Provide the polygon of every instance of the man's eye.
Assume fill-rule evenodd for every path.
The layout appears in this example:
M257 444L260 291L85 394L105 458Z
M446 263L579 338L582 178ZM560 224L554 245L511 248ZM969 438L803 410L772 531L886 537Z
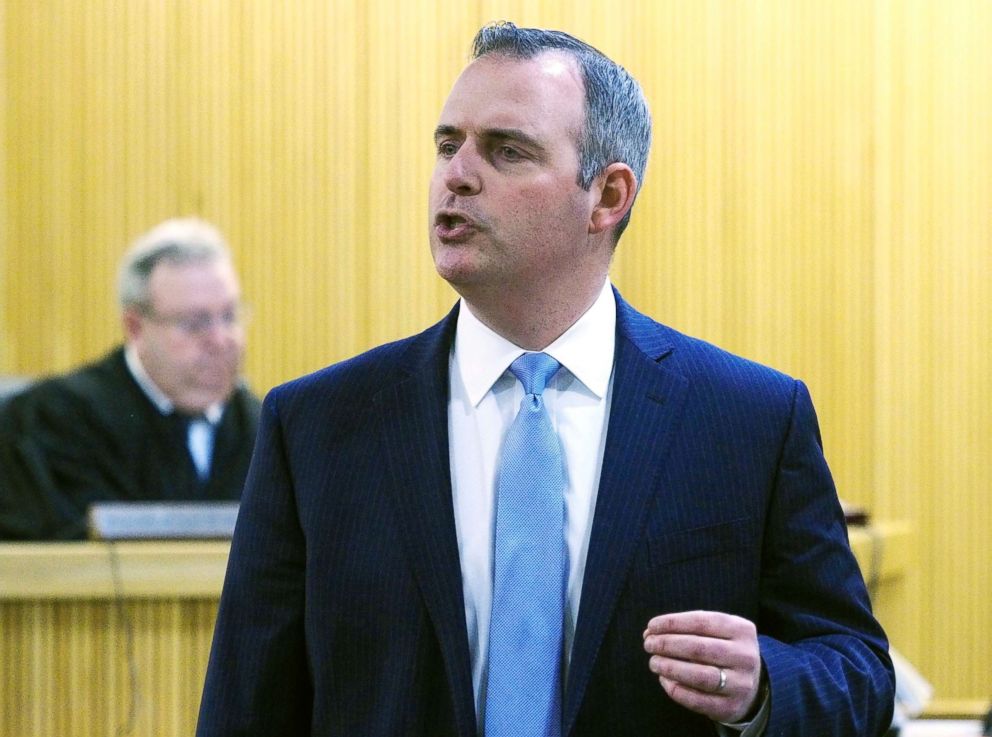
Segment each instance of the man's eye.
M191 333L202 333L208 331L213 322L213 318L210 314L202 313L192 315L186 316L178 321L180 328L186 332Z
M437 145L437 151L439 155L448 158L454 156L458 148L454 142L450 141L443 141Z
M523 158L520 152L512 146L504 146L499 146L498 152L499 156L505 160L510 161L518 161Z

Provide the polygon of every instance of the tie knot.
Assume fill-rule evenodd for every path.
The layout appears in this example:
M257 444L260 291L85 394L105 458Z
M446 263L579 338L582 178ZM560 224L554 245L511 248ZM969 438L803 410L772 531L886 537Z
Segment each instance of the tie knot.
M560 363L552 357L545 353L525 353L513 362L510 367L510 371L522 384L526 394L541 396L548 383L560 367Z

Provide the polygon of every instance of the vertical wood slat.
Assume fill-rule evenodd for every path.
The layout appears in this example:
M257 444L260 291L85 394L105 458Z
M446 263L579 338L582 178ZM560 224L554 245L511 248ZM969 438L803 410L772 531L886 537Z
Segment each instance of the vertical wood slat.
M124 628L112 601L40 601L0 602L0 652L5 656L0 666L0 726L10 737L60 735L107 737L126 727L132 690ZM136 737L186 737L194 732L216 608L216 601L154 599L128 602L124 608L134 628L134 648L137 667L137 716L132 734Z
M657 130L645 188L617 256L613 277L629 299L661 320L807 379L820 412L827 451L844 496L869 505L880 518L908 518L919 530L921 567L905 582L908 606L888 623L896 645L921 667L942 698L984 698L992 660L983 638L992 627L991 579L984 539L992 524L990 450L990 264L992 181L992 81L986 41L992 31L992 6L982 0L723 3L634 0L615 13L594 2L401 3L396 0L243 4L224 0L114 3L107 0L0 1L0 88L5 102L0 120L0 371L38 373L65 369L109 347L120 335L112 291L116 263L128 239L162 217L194 211L216 221L230 236L256 317L249 331L248 375L258 390L428 324L448 309L453 293L433 276L426 243L424 206L433 153L430 136L439 108L480 22L499 17L573 30L625 64L645 84ZM119 697L127 684L110 680L107 691Z

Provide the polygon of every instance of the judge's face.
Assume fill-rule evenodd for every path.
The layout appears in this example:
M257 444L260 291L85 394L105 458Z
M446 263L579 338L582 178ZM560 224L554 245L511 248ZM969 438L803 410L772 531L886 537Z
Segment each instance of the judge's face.
M487 55L473 62L457 80L445 104L435 132L437 159L430 187L430 242L437 272L466 297L481 289L489 293L507 290L550 289L571 279L591 253L588 247L590 213L594 198L577 184L579 160L577 142L585 122L584 84L575 61L562 53L546 52L528 60Z
M148 285L148 306L143 309L127 309L124 315L125 331L130 343L135 346L143 367L155 384L180 410L197 413L229 397L237 384L244 348L244 335L238 282L231 263L226 258L177 264L163 261L154 266Z

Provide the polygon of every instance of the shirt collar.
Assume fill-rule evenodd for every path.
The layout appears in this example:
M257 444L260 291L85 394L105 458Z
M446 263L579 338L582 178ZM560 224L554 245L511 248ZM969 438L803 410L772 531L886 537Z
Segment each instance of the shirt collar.
M175 410L175 406L171 399L158 387L147 373L142 364L138 355L136 347L132 344L128 344L125 348L124 356L129 371L136 382L149 399L163 415L169 415ZM224 404L217 402L208 407L203 414L205 419L212 425L217 424L223 414Z
M611 284L608 278L593 305L564 333L543 351L558 361L591 392L601 399L606 395L613 364L615 340L616 304ZM526 351L484 325L472 312L462 299L458 315L454 347L456 362L469 398L473 406L477 406L514 360Z

